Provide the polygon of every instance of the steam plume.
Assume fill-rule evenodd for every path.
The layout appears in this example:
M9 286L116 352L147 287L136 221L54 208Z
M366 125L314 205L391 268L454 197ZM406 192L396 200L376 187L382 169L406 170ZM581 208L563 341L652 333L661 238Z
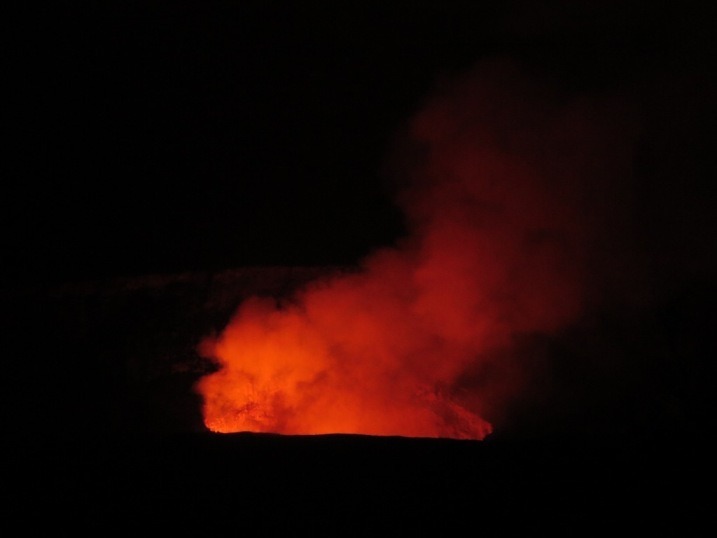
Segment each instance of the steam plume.
M618 100L572 95L547 82L528 77L514 64L498 60L484 63L472 71L438 87L407 125L391 161L397 201L405 215L408 233L391 247L368 254L355 271L339 273L313 282L288 298L254 297L244 302L221 335L205 339L200 352L217 363L218 369L199 381L206 427L217 432L251 431L303 434L332 432L484 439L526 387L531 373L521 347L526 339L554 335L566 329L607 296L626 271L628 183L635 126Z

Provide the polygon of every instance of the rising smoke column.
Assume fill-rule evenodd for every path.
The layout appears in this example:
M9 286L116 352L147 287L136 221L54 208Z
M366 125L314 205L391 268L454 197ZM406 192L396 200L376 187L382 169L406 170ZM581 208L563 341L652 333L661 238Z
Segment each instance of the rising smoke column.
M368 254L355 271L334 274L309 284L288 298L252 297L243 303L221 335L204 340L200 352L217 364L217 370L201 379L196 387L203 400L205 426L216 432L252 431L291 434L349 433L482 439L493 431L493 418L520 393L530 372L521 364L517 342L529 335L554 335L579 319L599 294L600 284L621 269L615 256L612 229L621 229L623 180L629 175L630 149L634 129L611 100L587 99L525 76L516 65L501 60L482 63L472 71L440 85L408 124L394 159L397 201L405 214L408 234L393 246Z

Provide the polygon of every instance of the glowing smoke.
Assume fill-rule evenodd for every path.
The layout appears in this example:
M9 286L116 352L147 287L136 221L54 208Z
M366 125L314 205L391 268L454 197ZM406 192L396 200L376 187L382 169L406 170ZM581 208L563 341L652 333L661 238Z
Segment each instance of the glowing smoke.
M405 213L409 233L394 246L369 254L354 272L340 273L312 283L288 298L254 297L244 303L221 335L206 339L200 352L215 361L219 370L201 379L196 387L204 402L203 411L206 427L217 432L253 431L291 434L350 433L482 439L490 434L503 408L520 395L531 372L521 364L518 342L531 335L552 335L576 322L611 287L610 281L623 270L616 230L625 231L625 179L629 177L634 128L612 99L590 100L527 78L513 64L497 61L484 63L475 70L438 88L408 125L393 161L397 183L397 202Z

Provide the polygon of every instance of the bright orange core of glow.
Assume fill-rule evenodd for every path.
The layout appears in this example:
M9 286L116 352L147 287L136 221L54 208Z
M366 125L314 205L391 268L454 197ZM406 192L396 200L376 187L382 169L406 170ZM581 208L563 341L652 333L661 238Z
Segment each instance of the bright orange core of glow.
M196 389L203 397L204 423L209 430L217 433L262 432L296 435L340 433L395 436L456 438L481 440L491 433L492 425L452 399L441 388L441 379L450 376L450 368L443 371L438 364L426 364L407 369L406 361L412 358L419 364L424 353L405 326L389 324L385 316L373 316L343 307L360 299L364 290L334 289L331 308L326 293L319 291L306 296L302 308L295 306L279 308L270 300L256 298L246 301L220 337L206 340L201 351L219 364L219 369L200 380Z

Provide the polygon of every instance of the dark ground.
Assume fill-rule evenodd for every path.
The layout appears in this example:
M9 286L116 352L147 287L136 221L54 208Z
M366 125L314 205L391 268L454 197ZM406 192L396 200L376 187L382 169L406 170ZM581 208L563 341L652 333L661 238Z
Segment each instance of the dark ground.
M268 532L375 533L400 531L441 533L478 532L649 532L662 531L692 534L710 520L709 484L690 453L668 445L628 449L608 445L586 447L559 440L542 443L507 443L351 436L284 437L250 434L215 436L195 434L154 437L85 439L81 448L66 449L38 439L31 452L15 463L13 471L21 477L4 509L27 520L48 514L59 527L89 532L112 528L134 531L156 526L195 532Z

